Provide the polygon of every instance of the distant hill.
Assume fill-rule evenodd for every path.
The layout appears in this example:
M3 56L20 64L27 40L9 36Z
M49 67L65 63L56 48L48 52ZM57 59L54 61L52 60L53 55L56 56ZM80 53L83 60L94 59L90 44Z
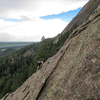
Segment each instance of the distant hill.
M0 53L0 57L3 57L8 55L14 52L15 51L17 50L13 48L7 48L9 49L5 49L3 52L1 49Z
M15 47L13 48L17 47L15 48L20 47L21 47L32 44L34 42L0 42L0 49L9 48Z
M0 57L3 57L8 55L21 48L28 45L32 44L34 42L0 42Z

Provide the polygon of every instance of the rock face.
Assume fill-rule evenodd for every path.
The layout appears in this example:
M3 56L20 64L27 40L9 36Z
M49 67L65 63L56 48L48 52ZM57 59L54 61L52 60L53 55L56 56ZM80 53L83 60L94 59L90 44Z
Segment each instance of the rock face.
M91 14L96 8L100 3L100 0L89 0L89 1L82 9L72 20L65 28L62 32L61 34L63 34L69 31L71 31L77 27L78 26L85 22L89 17ZM54 42L55 43L57 43L58 42L58 38L56 38Z
M45 84L37 100L100 100L100 6L97 7L97 8L92 14L87 21L80 26L75 30L73 32L70 36L68 40L65 42L64 46L67 46L66 50L64 54L60 60L57 66L52 73ZM67 44L69 45L66 45Z
M93 11L89 17L84 23L80 25L71 33L69 37L66 41L62 48L59 50L57 54L50 58L44 63L43 67L31 76L21 87L17 89L14 93L5 95L1 100L100 100L100 4L99 0L91 0L87 3L94 1L98 5L94 11Z
M89 0L89 1L82 9L77 15L78 16L75 16L72 20L66 27L62 32L63 35L66 31L69 31L75 27L80 25L86 21L91 14L96 8L100 3L100 0Z

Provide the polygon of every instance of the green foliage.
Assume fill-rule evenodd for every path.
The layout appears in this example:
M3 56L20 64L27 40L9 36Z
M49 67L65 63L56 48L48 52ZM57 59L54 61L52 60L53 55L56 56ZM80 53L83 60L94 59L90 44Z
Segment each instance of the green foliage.
M23 84L26 79L31 76L35 71L36 73L37 66L37 62L40 58L44 60L45 61L50 57L57 53L57 52L63 45L65 41L69 36L70 32L66 32L68 33L62 34L60 35L59 38L58 42L55 44L53 44L54 39L47 39L43 38L43 40L41 42L37 43L35 43L29 46L25 46L25 47L18 50L13 53L12 54L12 55L7 56L3 58L0 58L0 98L2 98L6 93L10 93L14 91ZM29 50L31 50L35 51L35 53L31 51L32 53L30 55L24 56L24 53Z
M54 39L45 39L40 42L37 49L36 54L36 60L39 60L41 58L44 60L46 60L50 57L57 53L58 51L63 45L66 40L69 36L70 32L66 32L65 34L60 34L59 37L58 42L55 44L53 44Z
M16 50L17 49L9 48L7 49L2 49L0 52L0 57L2 57L10 54Z
M69 37L70 33L71 32L67 32L63 34L58 35L60 36L59 37L57 44L55 44L55 45L56 49L55 47L56 51L57 51L61 48L68 37Z
M11 53L13 53L15 50L17 50L27 45L29 45L32 44L32 42L0 42L0 57L4 57L4 56L10 55ZM34 44L34 43L33 44Z
M36 51L38 44L37 42L37 44L33 44L29 46L27 46L16 51L11 55L1 58L0 59L0 98L1 98L7 93L9 93L15 91L18 87L22 85L24 81L36 71L34 68L31 67L34 67L33 63L35 56L34 52L31 53L30 55L24 56L24 54L27 50L32 49L33 49L33 51ZM13 61L12 59L13 57Z
M54 55L51 53L53 53L52 48L53 47L53 43L52 39L44 39L44 40L40 42L38 48L37 47L36 58L37 60L41 58L45 60L47 60L50 56Z

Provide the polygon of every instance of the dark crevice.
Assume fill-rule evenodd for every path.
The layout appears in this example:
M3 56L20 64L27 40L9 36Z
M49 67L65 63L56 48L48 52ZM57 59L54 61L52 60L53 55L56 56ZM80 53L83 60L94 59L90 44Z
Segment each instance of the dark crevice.
M91 21L88 21L88 22L84 24L81 28L89 24Z
M77 29L74 33L70 35L70 39L73 37L77 36L77 35L87 28L88 23L89 24L98 17L100 16L100 14L96 16L93 20L89 21L81 27L80 26L79 30Z
M5 100L6 100L6 98L10 95L8 94L7 94L4 99Z
M36 99L37 100L38 100L38 99L45 87L47 82L51 75L54 71L58 65L60 60L62 59L63 55L64 55L66 50L69 48L70 44L69 44L67 48L66 48L64 52L62 49L63 53L62 56L60 58L57 63L57 64L51 73L46 80L39 93Z
M26 86L24 90L21 92L25 92L27 88L28 90L29 88L29 86Z
M22 100L24 100L30 92L29 90Z

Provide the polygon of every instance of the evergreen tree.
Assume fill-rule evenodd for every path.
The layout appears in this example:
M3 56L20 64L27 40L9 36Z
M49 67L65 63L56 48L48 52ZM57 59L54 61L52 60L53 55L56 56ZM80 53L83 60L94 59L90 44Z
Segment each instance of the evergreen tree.
M41 41L44 41L45 39L44 35L41 39Z

